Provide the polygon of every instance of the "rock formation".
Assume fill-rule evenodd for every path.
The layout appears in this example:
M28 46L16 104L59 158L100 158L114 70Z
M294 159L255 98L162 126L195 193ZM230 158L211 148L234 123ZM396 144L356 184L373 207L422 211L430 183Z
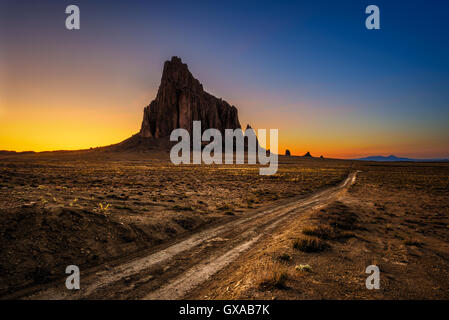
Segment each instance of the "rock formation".
M306 157L310 158L313 156L309 153L311 152L307 152L303 157Z
M287 156L291 156L290 150L288 149L286 149L285 154Z
M181 59L177 57L173 57L170 61L165 61L161 82L156 97L144 110L143 119L139 136L145 138L159 138L168 137L175 128L183 128L192 133L192 123L195 119L201 121L202 130L213 128L217 129L223 133L225 129L232 129L241 128L236 107L229 105L226 101L219 99L204 91L201 83L191 75L186 64L182 63Z

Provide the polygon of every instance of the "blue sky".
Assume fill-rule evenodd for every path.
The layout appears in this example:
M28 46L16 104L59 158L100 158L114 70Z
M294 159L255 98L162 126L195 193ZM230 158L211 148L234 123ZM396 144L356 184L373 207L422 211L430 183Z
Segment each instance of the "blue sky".
M8 132L1 132L0 149L23 148L62 148L62 142L47 141L50 133L39 140L16 138L15 131L30 126L25 116L39 109L41 114L51 113L54 121L66 121L60 105L65 103L67 109L75 108L80 119L85 118L81 111L102 113L106 108L111 114L95 144L109 144L138 130L142 108L153 99L158 86L163 62L174 55L180 56L208 91L237 106L243 127L248 123L257 128L280 128L280 147L287 147L295 153L312 152L344 157L385 153L416 157L449 157L449 27L449 1L225 1L56 1L2 1L0 6L1 30L0 72L4 94L0 114L9 123ZM65 6L76 3L81 9L81 31L69 31L64 28ZM381 30L365 29L365 7L374 3L380 8ZM68 148L85 147L88 141L71 139ZM67 135L77 135L75 126Z

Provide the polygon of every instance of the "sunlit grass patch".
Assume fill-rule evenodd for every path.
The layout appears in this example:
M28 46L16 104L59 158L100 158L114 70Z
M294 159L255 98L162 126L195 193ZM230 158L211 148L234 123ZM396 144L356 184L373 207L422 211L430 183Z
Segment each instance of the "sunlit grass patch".
M105 215L109 215L110 213L110 204L106 203L107 204L104 204L100 202L99 204L98 202L98 207L93 210L101 214Z
M308 264L302 265L304 264L300 264L295 266L295 270L302 271L310 272L312 271L312 267Z
M286 283L288 279L288 274L286 269L282 266L278 264L270 264L264 266L261 271L257 273L256 278L256 282L260 290L284 289L288 288L287 287Z

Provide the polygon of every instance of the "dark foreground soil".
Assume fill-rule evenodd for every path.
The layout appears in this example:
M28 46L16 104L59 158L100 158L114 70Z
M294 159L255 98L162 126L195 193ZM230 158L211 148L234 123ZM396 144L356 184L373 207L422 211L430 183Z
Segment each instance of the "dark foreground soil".
M92 152L19 155L7 155L0 158L0 296L11 294L28 287L47 283L66 276L65 269L68 265L76 265L83 269L109 263L132 254L193 233L213 223L221 223L244 216L248 212L291 197L310 194L322 188L337 184L345 178L350 169L351 162L341 161L304 159L291 157L283 159L276 176L259 176L257 166L242 165L236 166L174 166L168 160L166 154L99 154Z
M378 163L281 157L278 173L273 176L259 176L258 166L173 166L164 154L100 154L93 152L18 155L2 155L0 159L0 296L11 297L28 288L41 286L66 277L65 268L73 264L84 270L99 266L103 273L134 255L155 251L180 239L187 239L202 230L247 218L270 207L279 208L290 201L339 184L351 172L358 171L355 184L322 208L303 206L299 214L290 214L272 229L264 225L257 241L228 265L191 290L183 297L202 299L449 299L449 165L434 163ZM195 257L185 256L146 272L150 283L141 286L142 279L124 279L101 291L91 293L86 297L105 298L141 298L184 270L175 263L190 262L189 268L203 261L201 253L219 253L246 232L242 224L239 229L226 231L227 235L198 244ZM373 264L381 268L380 290L367 290L365 268ZM262 220L252 219L254 226L272 216L261 215Z
M257 245L212 279L190 294L188 298L201 299L449 299L449 192L449 168L448 164L386 163L361 163L356 163L355 168L360 170L356 183L337 201L320 210L309 212L285 225L282 232L273 234ZM377 265L380 270L380 290L367 290L365 282L368 276L365 272L368 265Z

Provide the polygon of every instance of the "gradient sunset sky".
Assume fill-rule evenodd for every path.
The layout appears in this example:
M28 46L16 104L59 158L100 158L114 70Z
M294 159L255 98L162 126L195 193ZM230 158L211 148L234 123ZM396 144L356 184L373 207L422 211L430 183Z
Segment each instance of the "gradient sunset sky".
M449 157L449 1L269 1L126 1L0 0L0 150L36 150L77 149L108 145L122 141L139 130L144 107L156 96L164 61L179 55L207 91L237 106L242 127L249 123L254 128L278 128L280 153L288 148L295 154L301 155L308 151L317 156L349 158L379 154L426 158ZM81 30L70 31L65 28L65 7L70 4L79 5L81 13ZM365 25L365 7L371 4L379 5L381 17L381 30L366 30Z

